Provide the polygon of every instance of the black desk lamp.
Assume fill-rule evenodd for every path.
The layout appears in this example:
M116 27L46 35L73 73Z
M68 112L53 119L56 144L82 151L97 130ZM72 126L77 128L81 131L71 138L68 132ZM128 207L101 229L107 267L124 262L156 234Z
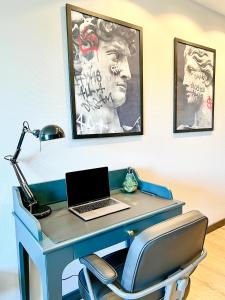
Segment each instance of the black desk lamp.
M47 216L51 213L51 209L48 205L39 206L38 202L35 198L18 164L17 159L21 150L21 146L26 133L30 133L32 134L41 141L46 141L50 140L64 137L65 135L63 131L59 126L55 125L50 125L46 126L41 130L31 130L27 121L24 121L21 135L15 152L13 156L12 155L8 155L3 158L10 161L13 167L22 190L23 194L23 202L25 207L37 218L42 218Z

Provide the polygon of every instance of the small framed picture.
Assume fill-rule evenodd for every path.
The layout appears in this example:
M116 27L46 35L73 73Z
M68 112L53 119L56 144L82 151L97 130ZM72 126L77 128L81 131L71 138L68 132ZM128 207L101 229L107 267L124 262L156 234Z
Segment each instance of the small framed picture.
M215 76L216 49L214 49L188 42L181 39L175 38L174 41L174 132L207 131L213 130L214 126Z
M143 119L142 56L142 28L138 26L105 16L67 4L67 26L71 100L71 107L73 138L89 138L118 136L139 135L143 135Z

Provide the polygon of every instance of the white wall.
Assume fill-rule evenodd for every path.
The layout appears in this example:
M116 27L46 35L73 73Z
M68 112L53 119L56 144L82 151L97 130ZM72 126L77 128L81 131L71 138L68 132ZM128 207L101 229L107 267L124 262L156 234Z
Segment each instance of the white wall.
M144 31L143 55L144 63L143 75L144 81L144 135L136 137L125 137L82 140L72 140L71 134L65 12L65 1L55 0L38 1L34 0L1 1L0 20L1 51L0 62L1 69L0 74L1 102L0 119L1 136L0 157L0 232L1 236L0 257L0 299L14 300L18 299L17 267L14 224L12 214L12 201L11 186L18 185L12 168L3 158L4 155L13 153L20 134L23 120L29 120L31 128L40 128L49 123L56 123L66 131L66 139L58 140L42 145L42 153L39 152L39 144L30 136L26 136L20 158L20 165L30 183L63 178L66 171L108 165L110 170L130 166L135 167L144 178L152 182L165 185L172 189L175 198L186 202L185 210L199 209L208 216L211 224L225 217L225 120L225 87L224 83L225 49L225 18L207 10L187 0L116 0L112 1L96 0L71 1L69 3L109 16L142 26ZM217 49L215 117L215 128L214 132L177 134L172 134L173 114L173 37L177 37ZM38 299L37 295L31 299Z

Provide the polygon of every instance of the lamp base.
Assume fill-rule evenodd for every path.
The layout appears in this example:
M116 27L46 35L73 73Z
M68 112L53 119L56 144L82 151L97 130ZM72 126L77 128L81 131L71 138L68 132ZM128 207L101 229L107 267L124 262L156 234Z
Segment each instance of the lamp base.
M35 207L34 206L32 213L37 219L45 218L46 217L50 215L52 211L50 207L46 205L41 206Z

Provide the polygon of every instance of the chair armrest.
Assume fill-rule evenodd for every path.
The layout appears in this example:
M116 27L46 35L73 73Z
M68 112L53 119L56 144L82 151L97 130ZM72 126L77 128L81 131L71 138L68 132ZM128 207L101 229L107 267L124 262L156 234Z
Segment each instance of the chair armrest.
M95 254L93 254L82 258L80 258L80 262L84 265L85 265L88 270L92 273L104 284L109 284L113 282L117 279L117 273L115 269L106 262L106 261Z

